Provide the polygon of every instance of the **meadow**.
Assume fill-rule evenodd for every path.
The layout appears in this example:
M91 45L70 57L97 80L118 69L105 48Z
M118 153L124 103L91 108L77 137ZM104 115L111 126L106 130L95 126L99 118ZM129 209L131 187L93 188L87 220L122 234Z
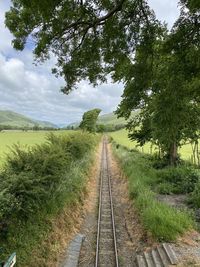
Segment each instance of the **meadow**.
M5 161L6 155L7 153L8 155L11 149L14 144L19 144L24 148L32 146L36 144L42 144L45 140L46 137L49 133L49 131L26 131L28 132L20 131L16 131L12 130L14 131L6 131L0 132L0 168ZM57 135L73 132L68 130L69 131L55 131L53 132Z
M118 131L110 133L109 134L114 140L117 143L130 149L136 148L138 151L149 154L149 153L158 151L156 146L152 146L152 149L151 147L151 143L148 143L143 146L144 147L137 146L137 145L136 141L131 141L128 137L128 132L124 129ZM185 160L191 161L192 151L191 145L189 144L182 146L179 152L182 158Z

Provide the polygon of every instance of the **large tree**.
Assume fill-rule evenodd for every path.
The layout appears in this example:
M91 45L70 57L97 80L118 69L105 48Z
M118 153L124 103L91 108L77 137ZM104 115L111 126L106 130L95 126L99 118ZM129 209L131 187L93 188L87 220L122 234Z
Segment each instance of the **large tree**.
M37 0L12 0L12 7L6 14L6 25L14 35L13 47L22 51L28 42L34 43L34 53L37 60L44 60L54 53L57 58L57 65L53 72L64 77L67 85L62 89L66 93L70 92L81 79L87 79L95 85L99 81L104 82L109 72L116 80L123 79L127 62L132 61L136 45L144 40L149 44L158 32L159 24L154 15L148 6L146 0L117 0L115 1L107 0L45 0L41 1ZM117 71L118 75L114 75Z
M177 158L177 149L181 144L181 140L189 138L197 138L200 127L200 102L200 37L200 19L199 14L200 8L193 4L191 9L186 9L192 1L182 1L182 7L180 17L175 24L171 32L163 31L163 37L155 40L152 46L152 53L147 53L146 43L138 45L136 53L135 62L128 67L131 71L131 75L126 81L125 88L122 101L117 111L118 115L129 118L132 110L140 108L141 112L137 117L130 120L127 126L130 132L130 139L136 139L141 145L150 140L155 142L160 145L164 153L168 157L171 164L176 164Z
M82 120L79 127L84 131L87 131L91 133L95 133L96 131L96 126L98 117L101 111L100 109L93 109L88 111L83 114Z

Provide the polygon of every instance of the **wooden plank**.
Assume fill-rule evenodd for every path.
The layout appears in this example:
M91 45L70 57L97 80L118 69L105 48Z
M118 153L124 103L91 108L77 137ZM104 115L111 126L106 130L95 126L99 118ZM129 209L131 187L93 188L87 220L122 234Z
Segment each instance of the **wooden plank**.
M166 254L165 249L164 251L163 247L157 247L157 250L160 257L164 266L164 267L168 267L170 264L170 262L167 255Z
M144 256L148 267L155 267L153 260L151 256L152 255L146 252L144 252Z
M177 265L178 261L178 260L174 251L169 244L165 243L162 244L162 245L169 259L171 264L173 265Z
M157 251L156 250L152 250L152 252L151 252L153 260L155 264L155 267L164 267L164 265L163 265L160 257Z
M144 256L138 255L136 256L136 260L138 267L146 267L147 266L144 258L142 257Z

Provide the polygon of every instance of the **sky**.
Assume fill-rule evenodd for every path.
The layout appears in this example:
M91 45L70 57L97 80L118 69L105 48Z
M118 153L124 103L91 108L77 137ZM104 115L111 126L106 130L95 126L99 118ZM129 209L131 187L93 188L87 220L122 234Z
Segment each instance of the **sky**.
M33 61L32 50L27 47L24 51L20 52L13 49L11 44L12 36L8 29L4 27L4 15L10 6L10 0L1 0L0 3L0 87L0 110L9 110L17 112L37 120L49 121L59 125L66 125L80 120L84 112L93 108L101 108L102 114L109 113L115 110L120 101L123 90L123 85L119 84L107 83L94 88L84 80L78 85L78 89L67 95L60 92L60 88L65 84L62 78L57 78L50 72L55 63L55 59L53 57L42 65L34 66ZM155 11L157 18L168 23L168 27L170 28L179 15L179 10L177 6L178 0L149 0L149 5Z

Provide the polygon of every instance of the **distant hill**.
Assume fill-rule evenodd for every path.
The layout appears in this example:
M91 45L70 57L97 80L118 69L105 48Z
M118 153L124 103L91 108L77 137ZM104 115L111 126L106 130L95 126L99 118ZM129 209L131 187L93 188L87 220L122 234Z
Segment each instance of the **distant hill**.
M18 113L11 111L4 110L0 110L0 125L12 126L16 127L25 127L23 126L30 127L34 127L32 126L37 125L40 127L52 127L56 128L57 126L52 123L44 121L34 120Z
M109 113L107 114L106 114L99 116L98 121L97 123L100 124L108 125L109 124L116 125L121 124L125 124L126 122L124 118L118 118L116 117L118 116L113 113Z

